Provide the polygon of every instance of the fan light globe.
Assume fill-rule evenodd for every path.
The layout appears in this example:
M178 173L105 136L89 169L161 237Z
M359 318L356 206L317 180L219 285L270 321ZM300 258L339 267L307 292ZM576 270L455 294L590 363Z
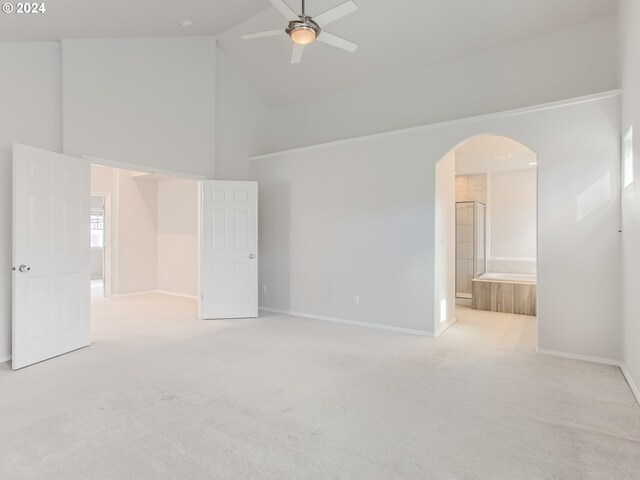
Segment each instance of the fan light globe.
M317 39L317 34L315 30L307 26L302 25L294 28L289 33L291 38L294 43L301 45L307 45L312 43Z

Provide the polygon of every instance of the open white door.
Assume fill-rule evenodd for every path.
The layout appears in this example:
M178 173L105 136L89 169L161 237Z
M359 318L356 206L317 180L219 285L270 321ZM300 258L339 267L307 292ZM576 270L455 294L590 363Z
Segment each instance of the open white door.
M12 369L17 369L90 345L90 169L88 161L19 144L13 145L13 332Z
M258 317L258 294L257 223L258 213L257 182L218 181L202 181L202 229L201 278L201 316L206 319L237 318Z

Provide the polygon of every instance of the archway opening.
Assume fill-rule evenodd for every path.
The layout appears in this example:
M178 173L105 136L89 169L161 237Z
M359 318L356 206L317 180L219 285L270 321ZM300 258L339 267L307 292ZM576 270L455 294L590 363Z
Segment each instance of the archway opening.
M537 282L537 154L521 143L508 137L494 134L487 134L469 138L447 153L436 165L435 256L435 331L438 336L459 319L474 327L504 325L519 326L523 332L514 332L513 338L527 338L536 344Z

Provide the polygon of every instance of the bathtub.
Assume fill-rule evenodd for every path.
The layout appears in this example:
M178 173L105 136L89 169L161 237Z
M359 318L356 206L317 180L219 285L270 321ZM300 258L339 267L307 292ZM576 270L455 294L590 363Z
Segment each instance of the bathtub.
M536 275L526 274L500 273L495 273L486 273L479 277L480 280L500 281L505 282L530 283L536 284L537 280Z
M536 275L489 272L472 281L472 308L479 310L535 316L536 312L537 292Z

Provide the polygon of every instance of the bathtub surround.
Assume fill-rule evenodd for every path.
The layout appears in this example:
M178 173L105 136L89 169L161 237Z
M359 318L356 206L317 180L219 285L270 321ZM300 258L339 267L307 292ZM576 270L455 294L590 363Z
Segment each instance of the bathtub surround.
M520 278L525 276L513 275L514 279L509 279L508 275L501 276L489 274L473 280L472 285L472 308L478 310L532 316L536 316L536 289L535 278L531 281L524 281Z
M536 284L521 286L511 280L482 278L485 272L500 274L522 274L535 276L537 269L536 253L537 235L537 172L533 165L537 160L536 154L525 146L505 137L493 135L483 135L469 140L456 149L456 169L476 172L484 167L488 173L456 175L456 296L458 304L464 304L471 299L471 308L491 311L532 315L536 315Z

